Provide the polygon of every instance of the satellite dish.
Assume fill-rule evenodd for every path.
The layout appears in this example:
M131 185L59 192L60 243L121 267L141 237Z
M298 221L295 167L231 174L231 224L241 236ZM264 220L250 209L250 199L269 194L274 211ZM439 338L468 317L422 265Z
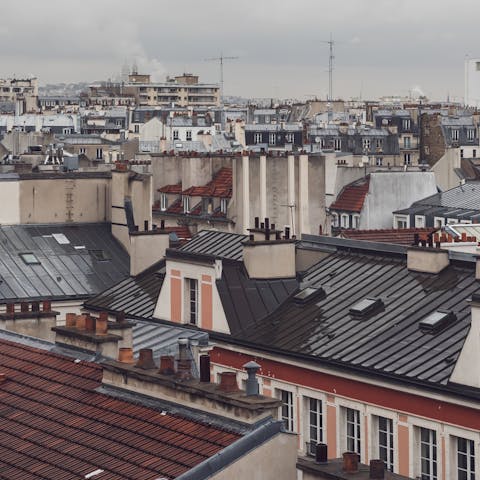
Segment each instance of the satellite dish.
M315 142L318 143L322 142L321 141L321 138L318 136L315 137Z

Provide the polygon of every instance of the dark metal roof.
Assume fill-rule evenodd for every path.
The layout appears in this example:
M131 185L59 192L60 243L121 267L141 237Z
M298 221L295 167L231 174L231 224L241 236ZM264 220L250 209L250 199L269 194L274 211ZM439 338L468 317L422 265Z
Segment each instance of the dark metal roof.
M248 239L247 235L209 230L202 230L187 243L178 250L192 253L214 256L215 257L242 261L243 255L243 247L242 242Z
M128 277L85 303L86 308L97 310L103 310L113 312L124 312L128 316L146 318L151 318L153 314L165 274L165 261L162 260L134 277Z
M95 295L127 276L129 272L129 256L112 235L109 224L60 224L56 225L26 225L0 226L0 301L12 301L26 299L66 299L83 298ZM34 255L35 263L28 264L20 256L25 253Z
M297 279L254 280L249 278L243 264L227 264L223 263L222 278L216 281L217 287L229 326L232 335L247 336L250 331L254 331L260 320L276 310L298 287Z
M244 309L241 304L235 304L236 315L226 312L234 338L274 349L317 358L336 364L385 375L405 378L417 382L446 385L470 327L470 309L468 301L473 293L479 291L472 266L452 264L438 275L415 273L407 270L404 257L343 251L339 250L327 257L309 270L303 278L302 284L325 289L326 297L320 301L314 300L301 308L291 298L283 304L269 317L257 322L255 329L237 329L237 317L243 315ZM458 318L439 333L427 334L419 328L419 322L438 309L452 310ZM366 297L380 298L384 304L383 309L361 318L352 316L349 311L352 306Z

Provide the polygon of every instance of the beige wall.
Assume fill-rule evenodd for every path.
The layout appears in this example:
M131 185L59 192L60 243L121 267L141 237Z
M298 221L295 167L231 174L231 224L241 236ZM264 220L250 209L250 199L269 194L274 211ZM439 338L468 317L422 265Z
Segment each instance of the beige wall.
M296 273L295 266L295 245L293 242L285 243L280 243L276 241L259 244L249 244L244 246L243 254L245 266L250 278L282 278L295 277Z
M247 454L212 477L211 478L215 480L230 480L237 479L260 480L294 480L296 477L296 445L297 439L296 435L281 433L271 439Z
M142 234L138 235L130 235L130 275L136 275L164 257L166 249L169 247L169 234Z
M2 206L0 210L0 224L18 224L20 221L20 185L18 181L8 181L6 182L2 182L0 190L0 205Z
M445 150L445 154L433 165L432 170L435 174L436 182L439 187L443 190L447 190L458 186L460 182L460 179L455 172L454 168L460 168L461 164L459 152L459 149L455 148L450 148Z

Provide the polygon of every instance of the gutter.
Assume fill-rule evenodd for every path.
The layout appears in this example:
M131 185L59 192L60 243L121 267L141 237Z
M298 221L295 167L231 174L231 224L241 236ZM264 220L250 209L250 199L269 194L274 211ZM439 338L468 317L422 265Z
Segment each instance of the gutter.
M282 421L272 421L257 428L201 463L178 477L177 480L200 480L207 479L229 466L251 451L270 440L278 434L284 432Z

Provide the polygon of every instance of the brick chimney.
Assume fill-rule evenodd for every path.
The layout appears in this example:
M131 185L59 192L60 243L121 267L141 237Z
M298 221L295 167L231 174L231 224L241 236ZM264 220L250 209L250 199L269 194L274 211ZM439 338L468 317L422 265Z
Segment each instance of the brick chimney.
M51 310L51 303L48 299L42 302L38 301L16 303L9 303L5 305L5 311L0 313L0 329L12 331L22 335L25 335L50 341L54 341L55 336L51 329L56 326L56 318L61 312Z
M51 329L55 332L55 343L69 348L78 349L100 355L108 358L117 359L119 356L120 349L132 347L132 329L135 323L125 321L123 316L119 315L115 321L110 321L107 312L100 312L98 318L86 312L79 315L72 313L66 313L65 326L58 326Z

